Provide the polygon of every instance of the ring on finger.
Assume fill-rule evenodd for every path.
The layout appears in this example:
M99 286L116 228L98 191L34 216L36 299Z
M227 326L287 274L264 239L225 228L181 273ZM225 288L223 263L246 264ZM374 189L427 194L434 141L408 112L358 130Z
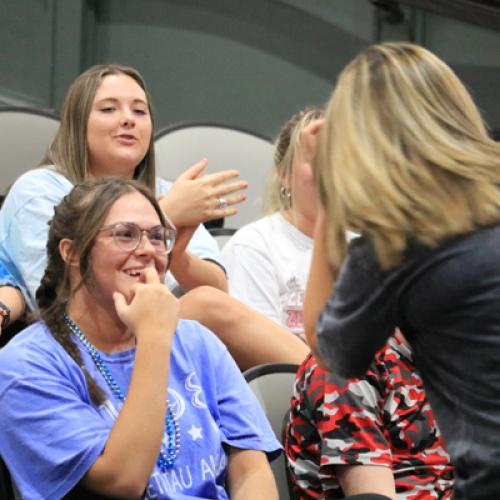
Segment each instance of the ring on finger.
M219 197L218 200L218 208L221 209L225 209L228 205L228 204L225 198L221 197Z

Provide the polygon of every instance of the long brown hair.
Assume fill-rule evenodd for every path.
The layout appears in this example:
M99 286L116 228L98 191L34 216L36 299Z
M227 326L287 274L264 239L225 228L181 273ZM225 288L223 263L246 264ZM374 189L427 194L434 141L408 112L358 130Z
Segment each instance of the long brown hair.
M88 178L88 169L87 124L89 116L98 87L105 77L111 75L125 75L135 80L145 93L150 116L154 126L151 105L151 100L144 81L140 73L132 67L110 64L108 65L97 65L90 68L77 77L68 90L62 110L60 127L40 164L41 166L52 165L73 183L82 182ZM135 169L134 178L144 183L154 192L155 188L155 158L153 134L151 134L149 149L141 162Z
M54 337L81 368L86 378L91 398L95 405L100 405L105 398L102 390L85 369L80 352L63 318L71 297L72 285L68 265L62 257L59 250L59 242L64 239L72 239L71 256L78 256L80 268L81 281L76 288L83 286L92 286L93 279L90 255L97 235L108 212L117 200L128 193L138 192L148 199L158 215L162 225L169 226L156 200L147 187L137 181L114 178L100 178L86 181L76 185L66 197L55 207L54 216L50 223L47 245L48 263L36 295L40 318L45 322Z

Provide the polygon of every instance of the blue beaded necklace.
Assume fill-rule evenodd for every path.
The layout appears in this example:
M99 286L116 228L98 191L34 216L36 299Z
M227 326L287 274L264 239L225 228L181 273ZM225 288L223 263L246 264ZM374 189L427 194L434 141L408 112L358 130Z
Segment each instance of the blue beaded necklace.
M63 317L66 323L72 332L80 341L87 350L92 358L97 368L103 377L111 391L122 404L126 397L111 373L108 367L97 350L75 323L74 323L66 312ZM160 454L156 463L163 474L165 472L173 466L174 462L177 457L180 450L180 432L178 423L171 410L169 403L167 399L167 411L165 421L165 429L167 436L167 452L160 448Z

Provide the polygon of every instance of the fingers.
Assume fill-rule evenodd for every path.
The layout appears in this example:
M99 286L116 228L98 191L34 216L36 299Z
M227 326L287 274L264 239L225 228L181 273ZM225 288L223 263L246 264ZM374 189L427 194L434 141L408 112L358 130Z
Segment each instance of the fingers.
M214 199L214 210L223 210L242 202L246 200L247 196L243 193L239 193L234 195L228 196L223 196L225 197L220 196ZM224 200L225 204L221 205L220 200Z
M219 197L224 196L231 193L245 189L249 186L247 181L240 181L238 182L229 183L225 184L222 184L214 190L214 196ZM238 200L241 201L243 200Z
M303 132L304 134L317 135L321 129L325 122L325 120L323 119L316 119L318 120L314 120L306 127L305 127Z
M228 217L230 217L237 214L238 212L239 211L235 208L229 207L225 208L222 208L214 209L212 214L209 220L212 219L218 219Z
M151 284L160 283L160 279L158 274L155 268L149 267L151 268L147 268L142 272L144 279L144 283L149 284Z
M316 147L319 133L324 123L323 119L315 120L308 125L303 131L300 139L303 158L306 163L313 164L316 151Z
M124 295L118 292L114 292L113 295L114 305L119 317L121 318L126 309L127 305Z
M205 158L199 162L190 167L181 174L176 180L192 180L198 178L207 165L209 161Z
M215 186L229 180L239 176L240 174L238 170L224 170L224 171L208 174L202 177L205 184L210 184L213 186ZM246 184L244 187L248 184L246 181L241 181L242 184Z

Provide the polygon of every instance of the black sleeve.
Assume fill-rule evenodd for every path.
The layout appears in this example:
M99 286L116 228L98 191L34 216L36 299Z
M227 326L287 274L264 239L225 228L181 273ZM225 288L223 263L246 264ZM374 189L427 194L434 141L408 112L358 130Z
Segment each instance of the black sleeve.
M358 238L350 244L347 256L334 287L334 292L328 301L318 320L317 327L317 337L320 354L327 364L330 370L346 378L360 377L365 374L376 353L393 333L396 327L397 316L396 311L398 275L397 270L385 273L381 272L370 243L365 238Z

